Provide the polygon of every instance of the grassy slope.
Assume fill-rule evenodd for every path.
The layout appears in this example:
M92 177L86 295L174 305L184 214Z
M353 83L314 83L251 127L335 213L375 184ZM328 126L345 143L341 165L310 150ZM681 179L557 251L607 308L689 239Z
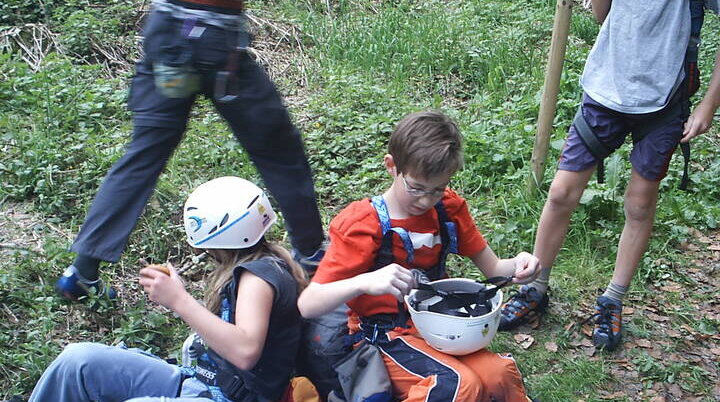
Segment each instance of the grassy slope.
M290 96L290 109L303 130L325 222L351 200L379 192L387 182L380 165L386 139L395 122L409 111L440 107L458 121L466 138L466 168L454 178L452 186L466 196L478 224L498 254L505 257L530 248L545 194L532 199L524 192L554 7L553 1L333 1L329 10L325 2L280 0L250 4L257 16L299 28L305 63L293 63L277 80L282 91ZM121 289L123 301L115 305L99 302L94 308L65 304L51 296L51 283L72 257L66 250L105 171L120 156L130 128L124 105L125 79L106 79L99 68L62 57L48 58L39 73L32 73L17 57L0 55L0 137L3 210L8 214L17 202L32 204L29 217L12 215L16 231L3 232L2 242L35 237L43 244L41 252L4 250L0 264L0 389L8 394L28 392L44 368L65 343L82 339L113 343L121 340L166 355L175 354L185 330L179 321L156 308L147 308L135 283L136 259L189 261L176 212L189 189L210 177L227 174L258 178L243 151L235 145L222 120L204 103L197 108L186 138L161 179L155 196L134 233L122 261L104 271ZM582 346L578 322L586 315L597 292L609 279L622 220L621 195L629 174L626 148L608 162L608 184L592 183L577 212L553 274L554 308L540 330L522 329L535 338L535 345L524 351L509 334L499 334L491 349L514 352L532 394L544 400L598 399L599 392L624 389L610 366L623 359L634 362L643 386L675 379L675 372L691 373L679 380L687 391L708 394L708 376L702 368L670 365L637 349L616 355L588 356ZM680 267L686 263L677 246L690 237L689 228L714 228L719 217L718 194L717 136L699 138L694 153L693 192L678 192L680 158L672 163L670 177L663 184L656 229L649 251L641 266L629 299L637 303L666 282L693 284ZM549 161L555 160L580 95L577 79L598 28L587 12L575 12ZM717 332L719 321L688 319L689 301L672 298L674 326L688 325L699 331ZM712 52L717 48L717 18L712 17L704 31L703 72L711 71ZM84 16L73 14L73 19L60 14L58 28L69 40L68 46L79 46L76 24ZM640 315L626 325L629 337L644 336L652 322ZM455 259L457 273L478 275L465 263ZM282 41L283 48L300 58L300 48ZM549 341L559 346L556 353L543 346ZM553 167L550 162L544 188L551 178ZM278 39L278 33L267 27L268 35Z

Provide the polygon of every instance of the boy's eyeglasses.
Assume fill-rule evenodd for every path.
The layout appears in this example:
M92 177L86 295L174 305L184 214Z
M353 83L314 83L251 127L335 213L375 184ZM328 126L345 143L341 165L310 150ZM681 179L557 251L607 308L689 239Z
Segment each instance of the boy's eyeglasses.
M403 181L406 192L410 195L414 197L424 197L422 196L436 197L443 196L445 189L438 189L429 191L416 188L409 185L404 177L401 173L402 182Z

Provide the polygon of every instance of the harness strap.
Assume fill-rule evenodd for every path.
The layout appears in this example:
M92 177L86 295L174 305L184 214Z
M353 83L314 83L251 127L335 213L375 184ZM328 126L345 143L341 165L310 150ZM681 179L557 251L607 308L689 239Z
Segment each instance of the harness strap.
M689 173L690 149L690 143L681 143L680 146L684 160L683 175L679 187L682 190L687 190L690 182Z
M411 264L414 260L414 248L407 229L400 227L392 227L389 213L385 202L382 196L378 195L371 199L371 204L377 213L381 229L382 236L381 245L377 253L372 270L376 270L390 264L394 261L393 252L393 237L396 233L403 242L403 246L407 254L407 262ZM398 327L405 327L410 315L402 302L398 302L398 313L391 315L378 315L370 317L361 317L361 332L347 337L345 342L351 345L358 342L364 338L369 342L374 344L383 335L388 331ZM431 280L436 280L445 276L446 259L449 254L458 252L458 244L456 224L450 220L441 199L434 206L438 216L441 240L441 250L438 264L425 272Z
M382 237L381 246L376 257L373 270L380 268L389 264L394 260L392 252L392 241L393 233L397 234L402 241L405 250L407 254L407 262L411 264L414 260L414 248L408 232L405 228L399 227L392 227L388 210L386 204L381 196L376 196L371 199L371 203L378 215L381 228ZM442 243L440 257L438 265L439 269L434 267L427 271L431 280L437 280L444 276L447 256L451 253L458 253L458 247L457 231L455 223L450 220L441 199L434 207L438 215L439 224Z
M573 120L573 124L579 137L589 151L597 160L597 179L598 183L604 183L604 159L612 153L612 150L607 147L597 136L584 117L582 113L582 104L578 109Z
M633 143L636 143L643 139L647 134L660 127L669 123L678 114L682 114L685 119L685 111L689 109L688 98L682 94L678 94L681 96L676 95L659 117L648 122L648 123L633 129L632 135ZM687 190L690 181L689 176L690 148L690 143L680 143L680 148L684 159L683 174L679 187L682 190ZM686 91L686 88L680 87L677 91Z
M598 160L597 173L597 177L598 183L604 183L604 159L613 152L603 143L599 139L587 122L582 114L582 106L580 106L577 111L573 122L579 137L591 154ZM683 108L683 99L676 95L670 102L658 117L647 121L647 123L632 129L632 135L633 143L635 144L642 140L647 134L660 127L667 124L680 113L688 107ZM683 174L679 187L682 190L687 190L689 181L690 143L681 143L680 146L683 156L684 161ZM685 89L679 88L678 91Z
M252 392L245 387L243 379L239 376L227 370L220 369L216 363L209 359L198 359L197 365L195 371L195 377L209 387L215 401L237 401L242 400ZM217 391L213 392L213 387ZM223 398L217 397L216 394Z
M438 272L434 273L429 271L429 278L435 280L443 278L446 273L446 264L447 256L451 253L458 254L458 242L456 224L449 217L442 201L442 199L435 204L435 209L438 215L440 226L440 230L442 245L440 257L438 265Z
M704 20L705 0L690 0L691 31L684 62L685 78L678 91L682 98L678 101L670 100L673 108L680 107L684 118L689 117L685 111L689 111L690 103L689 99L698 89L700 85L699 74L700 72L697 67L698 55L698 48L701 41L701 30ZM598 160L597 175L598 183L604 183L604 158L611 153L603 143L599 140L582 115L582 106L580 106L573 121L575 127L580 138L592 155ZM633 130L633 142L637 143L649 132L657 127L667 123L668 116L672 117L677 112L675 108L672 113L664 112L659 120L653 120L650 124ZM679 187L682 190L687 190L689 182L690 143L681 143L680 146L684 161L683 174Z
M401 227L391 227L390 219L386 204L381 196L374 196L371 201L378 215L381 227L383 238L380 251L385 251L377 255L381 258L380 262L377 257L374 270L392 263L392 241L393 233L396 233L402 241L407 254L407 262L412 263L414 259L414 248L407 230ZM386 252L389 248L389 254Z

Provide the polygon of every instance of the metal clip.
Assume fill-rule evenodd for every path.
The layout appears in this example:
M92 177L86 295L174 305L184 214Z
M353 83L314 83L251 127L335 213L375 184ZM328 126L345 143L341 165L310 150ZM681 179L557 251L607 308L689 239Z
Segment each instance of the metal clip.
M376 322L373 327L373 333L372 337L370 341L371 344L375 344L379 333L378 325Z

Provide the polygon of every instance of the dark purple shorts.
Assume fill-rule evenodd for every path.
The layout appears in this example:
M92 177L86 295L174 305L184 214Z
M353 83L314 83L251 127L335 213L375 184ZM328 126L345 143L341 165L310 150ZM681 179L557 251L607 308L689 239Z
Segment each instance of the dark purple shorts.
M602 106L587 95L583 93L582 109L583 115L591 128L605 145L614 152L624 143L627 136L634 129L657 119L662 116L670 110L678 116L668 118L668 123L658 127L650 132L638 142L634 144L630 156L630 161L633 167L643 178L653 181L659 181L666 176L670 160L682 136L683 128L687 115L678 108L671 108L667 107L659 111L645 114L630 114L618 112ZM588 150L576 132L575 126L571 125L564 147L561 154L558 169L569 171L582 171L597 165L597 160Z

